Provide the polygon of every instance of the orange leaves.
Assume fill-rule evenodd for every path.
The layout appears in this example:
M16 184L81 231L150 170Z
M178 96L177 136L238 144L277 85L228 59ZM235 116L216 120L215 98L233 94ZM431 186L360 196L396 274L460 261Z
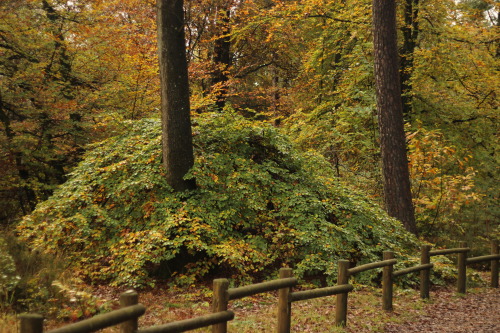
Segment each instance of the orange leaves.
M215 174L210 174L210 176L214 182L215 183L217 183L219 179L217 175Z
M475 185L476 171L469 165L471 155L459 153L456 147L445 140L439 131L430 131L421 127L416 131L409 134L407 138L409 143L409 164L411 176L414 203L417 216L422 221L437 223L436 219L445 225L449 221L454 219L463 207L479 200L481 196L476 192ZM428 231L429 225L424 224L422 228L424 232Z

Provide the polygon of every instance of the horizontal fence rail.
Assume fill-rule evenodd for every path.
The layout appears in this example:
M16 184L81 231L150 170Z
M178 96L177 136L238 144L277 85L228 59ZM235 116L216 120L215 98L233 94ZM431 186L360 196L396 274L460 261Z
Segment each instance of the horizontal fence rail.
M459 248L445 249L430 251L429 254L430 256L445 255L452 254L465 253L470 251L472 249L465 247L463 248Z
M335 295L352 291L354 287L349 284L344 285L340 285L332 287L328 287L310 290L294 292L291 293L289 299L290 302L294 302L299 301Z
M431 245L421 246L420 265L410 267L394 271L394 266L397 262L392 251L383 251L383 260L350 268L350 262L346 260L338 260L338 267L337 286L292 292L292 288L296 286L298 282L291 268L282 268L279 272L279 279L235 288L229 288L229 279L215 279L213 286L212 314L145 328L138 329L138 318L146 312L145 306L138 304L138 294L134 291L128 291L120 295L120 309L53 330L47 333L84 333L91 332L120 324L120 333L164 333L183 332L211 326L213 333L227 333L227 322L234 319L236 313L228 310L229 301L270 291L278 291L277 333L291 333L291 309L294 302L336 295L335 323L340 326L345 326L347 321L348 299L348 294L353 291L353 286L348 283L350 277L358 273L373 269L382 268L382 309L387 310L392 310L393 289L393 279L402 275L420 272L420 298L429 298L430 280L430 273L434 266L430 261L431 256L457 254L457 291L465 294L466 278L466 265L489 261L491 266L491 287L498 288L498 265L500 258L498 242L494 240L491 244L491 255L467 258L467 253L471 250L464 241L460 243L460 247L451 249L443 249L431 251ZM20 320L20 333L43 333L43 316L36 314L24 314L19 316Z
M297 285L298 282L297 278L283 278L285 279L280 279L251 285L235 288L228 289L228 300L233 300L254 295L261 293L272 291Z
M393 277L396 277L412 273L417 272L419 272L423 270L428 270L433 268L434 264L430 263L428 264L424 264L407 268L403 269L393 272Z
M489 255L477 257L467 258L466 263L469 264L477 263L487 261L497 260L500 259L500 255L498 254L494 255Z
M389 259L391 260L387 260L370 263L348 269L348 275L351 276L355 274L369 270L393 265L397 263L397 259Z
M107 313L99 315L93 317L64 327L49 331L48 333L87 333L114 326L122 323L131 319L137 318L141 316L145 313L146 309L143 305L137 304Z
M234 317L234 312L230 311L225 311L198 317L175 322L163 325L154 326L152 327L138 330L137 333L178 333L210 326L215 324L224 323L233 319Z

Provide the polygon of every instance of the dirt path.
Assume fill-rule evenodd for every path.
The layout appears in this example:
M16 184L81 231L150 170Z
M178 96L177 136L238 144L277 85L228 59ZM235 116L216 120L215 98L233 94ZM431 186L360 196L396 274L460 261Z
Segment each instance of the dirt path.
M455 292L450 290L444 291L440 291L438 295L431 295L435 301L427 306L424 315L420 316L413 321L400 324L387 324L384 331L390 333L422 332L431 333L500 333L500 289L496 288L477 294L469 293L464 296L456 296Z

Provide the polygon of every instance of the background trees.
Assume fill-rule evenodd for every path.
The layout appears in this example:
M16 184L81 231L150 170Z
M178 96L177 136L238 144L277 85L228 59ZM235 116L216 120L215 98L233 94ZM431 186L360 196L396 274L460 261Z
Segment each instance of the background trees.
M75 22L86 19L78 12L78 6L67 4L55 7L50 1L13 1L2 2L2 17L0 25L0 120L2 124L0 162L5 173L1 182L4 219L15 217L19 213L25 214L32 210L38 201L46 199L56 185L63 182L69 169L77 160L86 141L87 127L85 123L91 109L89 96L99 82L92 77L85 74L86 66L75 56L77 45L68 42L68 35L75 27Z
M99 1L71 2L48 0L10 0L1 2L0 39L0 163L4 172L0 180L0 218L3 222L14 221L21 215L29 213L39 201L45 200L57 185L65 181L66 175L78 161L86 144L114 134L121 120L139 118L156 113L155 108L159 108L156 44L154 29L154 8L142 1Z
M498 104L496 96L499 88L497 44L495 35L498 36L498 3L488 2L492 6L489 12L470 7L470 2L466 1L457 4L452 1L444 1L433 5L429 3L421 6L421 39L415 54L415 65L413 79L415 125L431 130L439 130L446 143L444 147L451 145L455 147L454 155L460 159L460 163L456 162L437 175L435 182L446 188L446 183L441 181L448 175L460 175L460 169L465 165L473 168L477 174L473 179L474 189L481 198L480 203L476 201L472 207L485 207L479 214L477 210L464 207L449 214L437 214L437 220L446 224L460 224L460 232L475 238L481 231L498 229L498 223L492 222L498 215L498 210L492 202L498 201L499 189L492 180L498 176L498 167L491 167L498 164ZM464 184L463 191L470 191L470 187ZM449 19L444 19L445 12L450 15Z
M338 180L362 190L372 199L382 204L382 182L375 96L370 5L365 1L354 0L246 1L186 0L184 4L186 41L192 116L224 106L232 107L247 117L268 120L292 136L299 148L319 150L333 165ZM135 0L117 1L6 0L2 2L0 29L0 163L5 171L0 180L4 221L31 211L37 202L46 198L78 161L87 144L127 130L122 120L158 116L160 107L155 2ZM397 11L398 47L402 62L402 86L407 99L403 106L411 106L405 129L410 144L409 153L417 225L424 235L435 235L440 226L459 225L465 229L453 228L456 232L471 234L496 228L498 191L498 140L493 140L498 134L498 3L493 1L408 1ZM456 201L457 205L442 206L445 192L458 194L446 202ZM482 209L467 209L470 203Z

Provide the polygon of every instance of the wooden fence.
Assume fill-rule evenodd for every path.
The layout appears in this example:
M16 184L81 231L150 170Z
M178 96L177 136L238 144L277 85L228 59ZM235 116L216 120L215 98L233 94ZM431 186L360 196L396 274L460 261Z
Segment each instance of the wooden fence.
M50 331L47 333L86 333L109 327L120 325L121 333L165 333L184 332L204 327L212 326L212 333L227 333L227 322L233 319L235 315L233 311L228 311L229 302L233 300L270 291L278 290L277 333L289 333L291 328L291 316L292 306L294 302L327 296L336 295L336 306L335 323L340 326L345 326L347 322L348 302L348 293L353 290L353 286L349 284L349 277L361 272L382 267L382 309L387 310L392 310L393 290L394 279L405 274L420 272L420 298L429 298L430 280L430 272L434 265L429 261L432 256L458 254L457 265L458 272L457 285L457 292L466 293L466 265L476 263L490 261L491 265L491 287L498 288L498 262L500 258L498 242L491 242L491 255L467 258L467 254L470 250L463 241L458 248L431 251L431 246L421 246L421 261L420 265L396 271L392 269L397 262L392 251L384 251L382 261L374 262L351 268L348 260L339 260L337 286L301 291L291 291L298 282L290 268L281 268L279 274L279 279L236 288L229 288L229 281L225 279L214 279L213 291L212 314L194 318L146 328L138 328L138 318L145 313L146 309L143 305L138 304L138 294L134 291L124 292L120 297L120 309ZM20 333L43 333L43 316L35 314L22 314L20 318Z

